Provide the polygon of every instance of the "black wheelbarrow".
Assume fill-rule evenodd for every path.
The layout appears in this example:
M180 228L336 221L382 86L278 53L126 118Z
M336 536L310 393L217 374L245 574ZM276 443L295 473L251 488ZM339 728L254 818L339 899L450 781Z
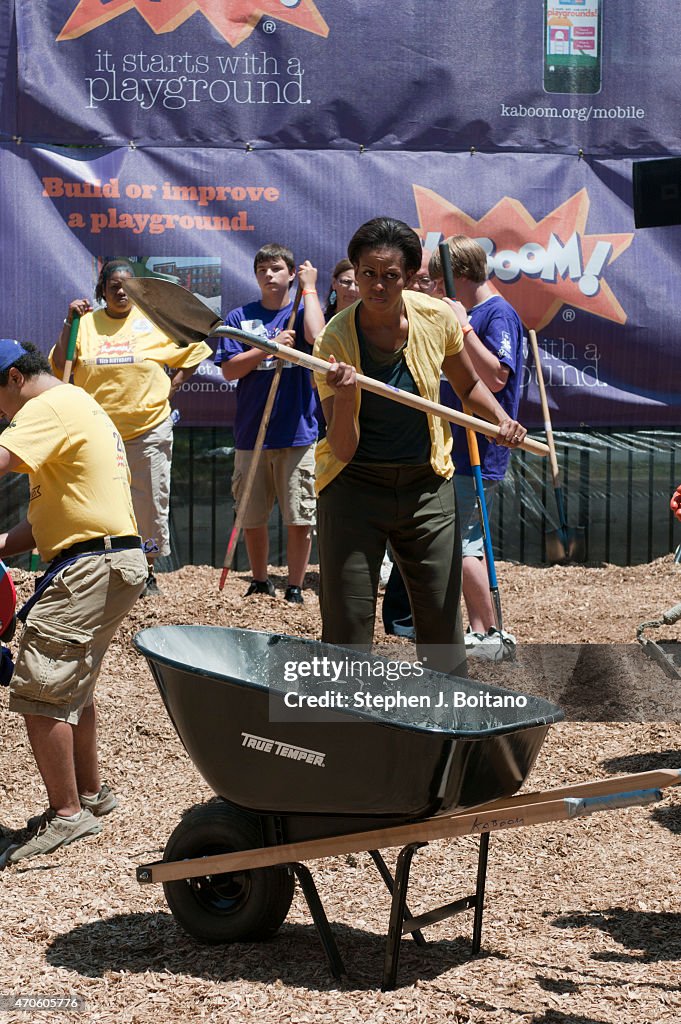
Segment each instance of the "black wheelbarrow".
M591 811L661 799L660 788L681 781L681 773L668 770L514 797L527 777L551 724L563 718L561 710L543 699L429 671L420 663L391 661L316 642L274 634L207 626L165 626L144 630L134 637L135 647L145 655L171 719L188 754L219 800L194 808L180 822L168 841L162 862L141 865L136 872L139 883L162 882L171 913L188 933L207 944L269 938L286 919L297 877L335 978L345 971L306 860L368 850L392 896L382 988L396 985L401 936L408 933L425 945L420 929L464 910L474 909L472 952L479 952L489 836L493 830L582 815ZM405 904L413 854L431 840L459 835L480 835L476 893L414 917ZM394 879L378 850L392 846L401 846Z

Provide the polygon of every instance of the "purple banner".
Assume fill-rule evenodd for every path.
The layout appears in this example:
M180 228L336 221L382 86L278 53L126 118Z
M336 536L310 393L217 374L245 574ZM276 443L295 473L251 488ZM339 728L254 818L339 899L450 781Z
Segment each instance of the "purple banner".
M487 251L492 284L516 307L526 328L535 328L544 351L548 391L556 427L678 425L678 392L673 369L681 359L681 332L670 297L681 252L681 227L633 231L630 161L593 161L558 155L369 153L278 151L240 153L210 149L90 150L39 148L24 144L0 146L0 169L4 186L0 202L3 236L0 264L4 293L2 333L35 340L47 348L56 340L70 299L93 292L99 260L123 254L137 261L141 273L158 273L184 284L221 313L259 295L251 264L257 247L272 240L291 246L298 262L309 258L320 270L320 290L325 294L332 266L344 255L350 234L366 219L385 212L411 224L431 249L445 235L462 232L478 238ZM228 423L233 412L233 394L207 363L179 398L184 423ZM523 417L541 426L534 366L525 370Z
M240 148L424 150L429 152L478 149L587 154L592 156L677 153L679 72L669 56L680 49L681 24L671 3L624 5L616 0L535 0L531 3L479 0L474 6L430 0L417 5L407 0L379 4L353 0L158 0L8 0L15 9L18 53L18 98L16 123L8 107L0 127L6 134L41 143Z

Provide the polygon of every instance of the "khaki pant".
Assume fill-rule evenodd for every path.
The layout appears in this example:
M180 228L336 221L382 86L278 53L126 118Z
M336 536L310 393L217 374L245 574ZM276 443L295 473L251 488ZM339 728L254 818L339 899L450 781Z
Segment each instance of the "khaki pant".
M169 507L173 437L173 420L169 417L163 422L140 436L125 442L126 455L131 475L131 496L139 533L151 558L170 555Z
M147 576L147 563L141 548L84 556L65 568L52 582L28 614L21 639L10 690L9 710L23 714L42 715L76 725L85 707L92 703L94 690L104 656L114 633L139 596Z

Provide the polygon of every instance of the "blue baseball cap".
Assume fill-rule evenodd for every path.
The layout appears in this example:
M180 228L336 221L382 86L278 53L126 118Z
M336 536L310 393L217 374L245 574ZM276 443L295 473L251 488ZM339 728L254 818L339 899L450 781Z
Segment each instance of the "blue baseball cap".
M2 338L0 341L0 371L4 371L10 367L27 352L17 340Z

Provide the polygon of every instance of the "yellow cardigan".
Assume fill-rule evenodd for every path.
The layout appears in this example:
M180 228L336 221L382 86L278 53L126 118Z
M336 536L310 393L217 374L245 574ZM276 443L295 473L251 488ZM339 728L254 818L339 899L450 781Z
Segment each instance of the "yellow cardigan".
M459 353L463 347L463 337L460 325L451 309L441 301L414 291L405 291L403 295L409 327L405 358L420 395L433 402L440 403L440 374L444 358ZM354 365L361 373L359 345L355 324L355 316L358 302L334 316L317 338L314 347L314 355L327 361L332 354L338 362ZM431 466L438 475L449 479L455 470L451 458L452 438L449 423L428 412L427 416L431 440ZM346 464L335 457L325 437L316 447L316 490L318 494L336 477ZM321 401L333 394L333 390L326 384L324 372L315 371L314 376ZM358 389L355 407L355 423L358 424L362 390Z

